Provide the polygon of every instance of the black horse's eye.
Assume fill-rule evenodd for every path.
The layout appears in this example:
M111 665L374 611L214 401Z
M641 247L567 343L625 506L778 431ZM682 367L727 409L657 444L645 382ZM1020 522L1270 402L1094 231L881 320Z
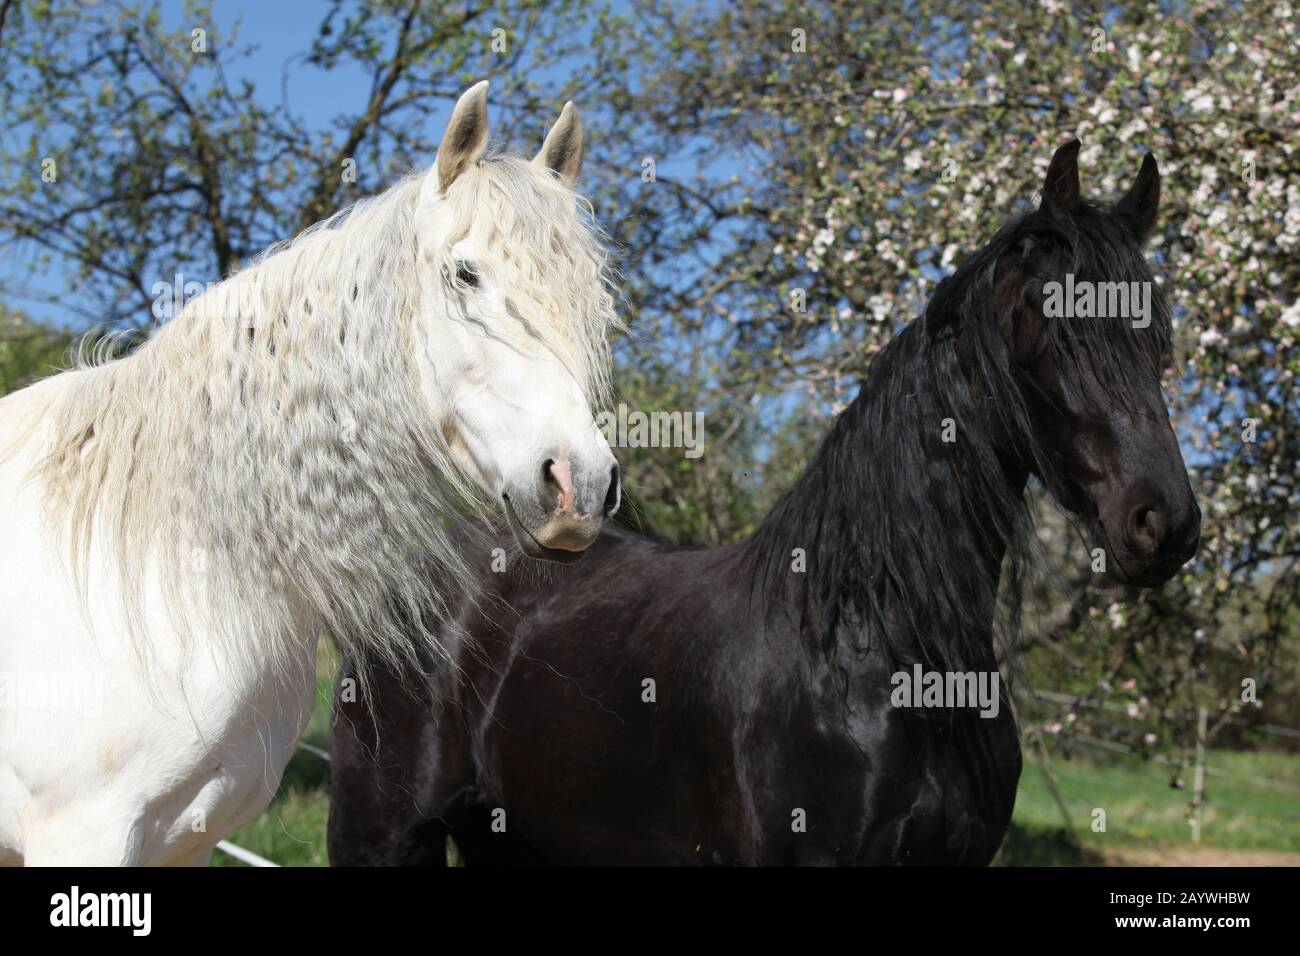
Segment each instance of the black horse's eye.
M471 288L477 288L479 284L479 275L470 262L461 261L456 264L456 278L457 282Z

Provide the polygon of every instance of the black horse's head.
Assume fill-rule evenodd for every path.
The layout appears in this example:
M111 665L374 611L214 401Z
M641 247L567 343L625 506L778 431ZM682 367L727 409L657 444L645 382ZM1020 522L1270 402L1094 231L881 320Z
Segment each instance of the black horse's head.
M1030 451L1029 463L1062 505L1091 524L1108 557L1107 572L1124 583L1156 585L1170 578L1198 549L1201 517L1163 399L1160 375L1170 359L1170 310L1142 254L1142 245L1155 223L1161 181L1154 157L1148 153L1130 190L1111 207L1080 199L1077 139L1057 149L1046 174L1040 207L1008 228L994 272L994 310L1008 347L1031 437L1020 445Z
M1091 525L1107 555L1106 572L1121 582L1150 586L1164 582L1197 552L1201 518L1163 399L1161 376L1171 357L1170 309L1143 256L1142 245L1155 223L1161 185L1155 159L1148 154L1130 190L1112 207L1081 200L1077 163L1079 143L1074 140L1056 151L1046 176L1039 208L1011 222L943 284L927 308L927 326L932 337L955 336L960 360L975 396L984 406L1013 468L1038 475L1062 505Z

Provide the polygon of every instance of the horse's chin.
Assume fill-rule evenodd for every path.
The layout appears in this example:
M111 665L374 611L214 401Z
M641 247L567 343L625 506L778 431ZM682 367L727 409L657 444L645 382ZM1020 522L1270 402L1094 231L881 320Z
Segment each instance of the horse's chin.
M1108 569L1107 574L1113 581L1122 585L1146 588L1153 588L1162 585L1173 577L1174 572L1164 573L1143 572L1137 573L1131 573L1121 565L1118 559L1112 556L1111 565Z
M524 555L535 560L545 561L562 564L573 564L581 560L586 550L571 550L549 547L538 541L534 535L525 528L519 519L508 495L503 494L502 499L508 525L514 538Z
M1159 587L1174 577L1185 562L1185 558L1175 563L1167 561L1154 563L1134 560L1131 555L1122 558L1118 550L1111 545L1103 525L1100 529L1098 538L1104 549L1108 558L1106 573L1110 579L1122 585L1149 588Z

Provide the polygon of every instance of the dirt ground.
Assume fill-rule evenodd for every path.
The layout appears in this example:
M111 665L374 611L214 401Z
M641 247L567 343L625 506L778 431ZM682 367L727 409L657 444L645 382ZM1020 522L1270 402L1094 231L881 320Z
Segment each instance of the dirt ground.
M1300 853L1291 853L1260 850L1242 850L1190 845L1166 847L1120 847L1097 851L1089 849L1086 853L1088 864L1109 866L1157 866L1180 867L1215 866L1269 866L1292 867L1300 866Z

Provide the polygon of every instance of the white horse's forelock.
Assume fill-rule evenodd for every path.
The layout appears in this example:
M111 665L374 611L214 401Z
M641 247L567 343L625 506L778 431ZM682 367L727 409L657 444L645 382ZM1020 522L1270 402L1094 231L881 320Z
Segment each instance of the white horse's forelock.
M52 448L37 466L51 512L70 530L73 565L82 588L93 541L111 549L126 594L124 609L139 652L141 600L130 588L152 567L161 573L167 605L183 642L201 629L239 661L254 657L286 677L301 654L303 609L359 659L400 664L411 661L419 639L441 656L432 630L445 619L446 596L469 572L448 531L459 515L482 509L481 496L457 476L439 427L424 410L415 355L426 331L419 327L420 270L437 269L442 278L424 285L446 299L448 321L455 321L456 271L449 244L437 262L418 261L416 217L423 172L281 244L195 300L129 357L83 368L41 416ZM492 274L528 329L564 362L597 405L607 399L609 330L616 324L609 255L586 205L548 169L501 155L477 163L443 199L456 231L490 251L476 267ZM261 643L246 646L250 621Z

